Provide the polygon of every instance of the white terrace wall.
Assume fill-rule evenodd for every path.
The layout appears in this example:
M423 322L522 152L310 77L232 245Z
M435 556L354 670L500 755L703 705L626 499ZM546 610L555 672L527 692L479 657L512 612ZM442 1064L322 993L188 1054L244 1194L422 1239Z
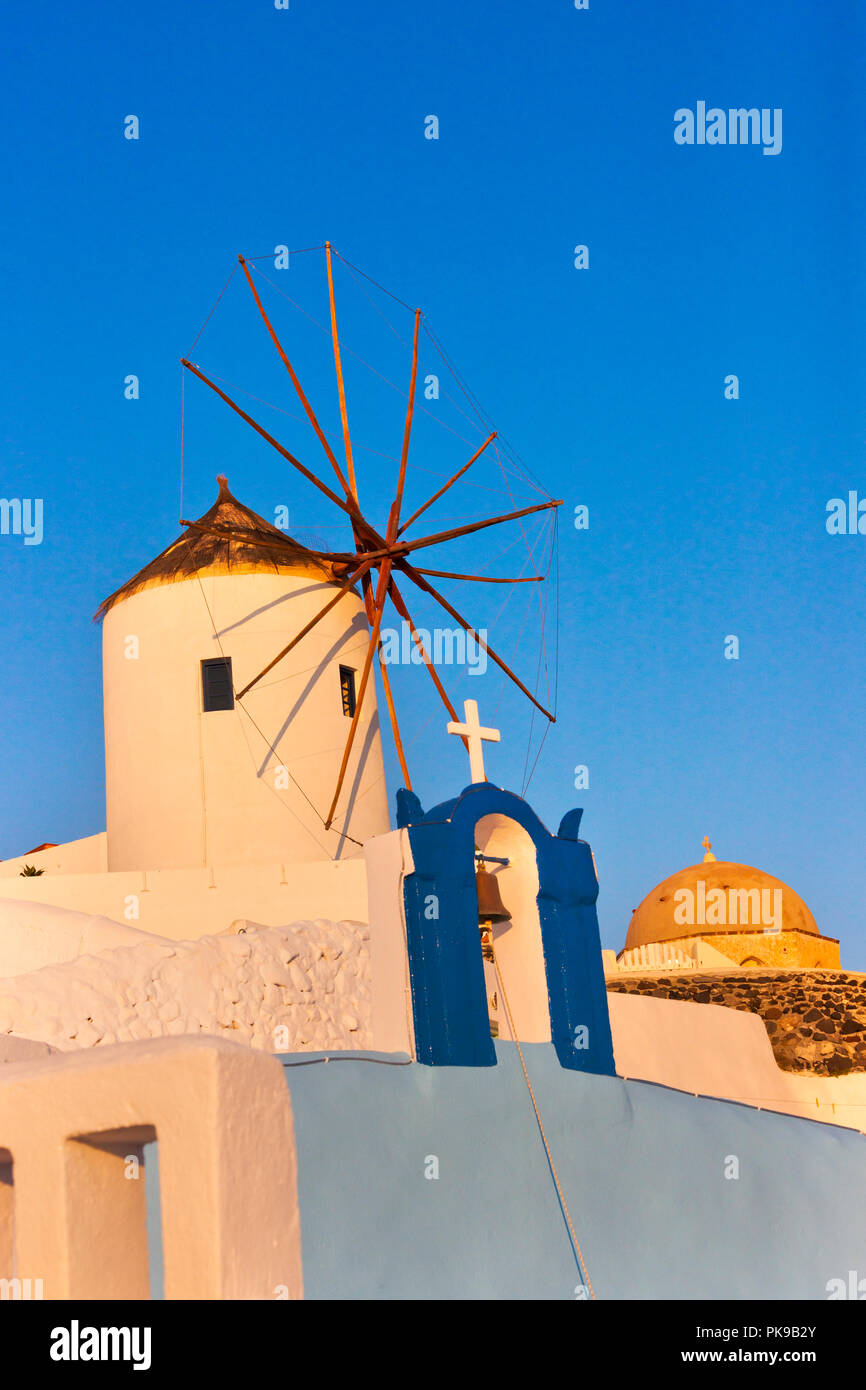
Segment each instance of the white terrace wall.
M617 1074L626 1078L649 1081L693 1094L735 1101L761 1109L777 1111L866 1132L866 1073L829 1078L785 1072L777 1065L763 1020L757 1015L725 1007L630 994L608 993L608 998Z
M0 893L0 1029L79 1047L121 1038L233 1027L232 978L234 972L244 1000L245 1030L256 1045L270 1046L281 1003L279 985L291 983L264 953L257 996L246 965L236 954L248 955L257 942L300 934L290 981L301 991L292 1001L313 1011L289 1008L283 1021L299 1020L302 1031L290 1030L289 1050L308 1046L354 1048L413 1053L413 1028L402 885L413 864L406 830L372 838L366 846L366 861L296 866L281 877L276 870L223 870L213 875L190 871L5 880ZM140 914L135 924L70 910L68 902L77 895L87 904L102 901L116 913L126 890ZM334 951L333 930L356 928L364 959L347 963L346 952ZM357 975L357 999L338 989L342 1005L334 1015L333 974ZM34 891L56 898L54 904L27 901ZM331 905L330 921L317 910L322 903ZM309 979L296 979L309 965ZM157 995L167 1008L155 1007Z
M415 1056L414 1029L403 890L403 878L415 871L408 831L402 829L372 838L364 848L368 873L370 975L373 1048L385 1052L403 1052Z
M302 918L367 921L367 868L362 858L341 861L210 868L171 869L109 873L46 874L38 878L5 877L0 885L0 898L48 904L96 916L104 916L143 931L178 940L190 940L227 930L236 919L250 919L268 926L280 926Z
M101 873L106 871L108 866L106 832L56 845L36 853L26 854L0 862L0 879L17 878L26 865L41 868L48 874L58 874Z
M91 957L118 948L157 943L166 939L102 916L76 912L42 903L30 902L0 896L0 978L13 977L85 956Z

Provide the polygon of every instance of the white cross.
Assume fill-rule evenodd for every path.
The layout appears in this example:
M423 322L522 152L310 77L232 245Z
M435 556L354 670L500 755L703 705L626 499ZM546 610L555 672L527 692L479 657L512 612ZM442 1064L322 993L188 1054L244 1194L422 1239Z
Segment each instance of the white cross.
M476 700L465 700L464 705L465 723L449 722L447 726L448 733L467 738L470 761L471 779L473 783L483 782L487 780L484 769L483 754L483 741L500 742L500 730L483 727L479 724L478 706Z

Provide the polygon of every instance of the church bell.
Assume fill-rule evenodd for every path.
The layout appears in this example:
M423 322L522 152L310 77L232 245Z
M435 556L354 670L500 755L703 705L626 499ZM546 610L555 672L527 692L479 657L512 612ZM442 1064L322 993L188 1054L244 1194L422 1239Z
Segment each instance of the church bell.
M478 906L478 919L481 926L511 920L511 914L503 904L497 878L490 874L481 862L476 873L476 882Z

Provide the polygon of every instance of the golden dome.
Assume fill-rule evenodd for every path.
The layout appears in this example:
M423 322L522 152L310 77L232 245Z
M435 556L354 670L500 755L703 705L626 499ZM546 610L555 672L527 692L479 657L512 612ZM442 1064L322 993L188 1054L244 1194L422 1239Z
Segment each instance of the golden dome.
M799 931L820 936L813 914L799 895L781 880L749 865L711 859L684 869L664 880L648 894L633 914L626 938L625 949L681 938L728 931L739 932L752 930Z

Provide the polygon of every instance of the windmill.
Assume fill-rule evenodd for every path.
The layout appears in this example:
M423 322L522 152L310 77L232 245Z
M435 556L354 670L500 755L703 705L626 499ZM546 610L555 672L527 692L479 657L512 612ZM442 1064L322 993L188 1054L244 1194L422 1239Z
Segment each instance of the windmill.
M325 243L331 339L342 432L343 458L340 462L264 307L253 277L254 262L241 255L237 259L264 325L333 474L336 483L331 487L254 419L200 367L185 357L181 359L183 369L203 383L333 505L349 524L353 550L315 550L316 558L330 565L340 587L327 603L236 695L238 702L287 656L354 586L361 585L369 634L356 701L333 794L324 823L329 830L333 822L356 735L366 689L377 658L395 746L406 788L413 788L387 665L381 654L380 637L386 607L390 603L409 630L423 663L452 722L459 717L420 635L404 596L410 585L436 602L478 645L535 708L552 723L556 719L470 621L430 580L464 581L506 585L544 582L543 573L513 578L426 568L415 562L419 553L465 536L559 507L562 502L554 499L430 534L408 535L426 511L466 475L497 437L494 430L452 476L404 520L404 496L416 398L421 310L414 310L412 355L406 411L394 499L384 525L377 527L362 512L349 424L334 287L333 258L340 253ZM181 519L183 527L242 544L252 539L241 526L224 527ZM258 532L255 543L281 548L281 540L264 541Z

